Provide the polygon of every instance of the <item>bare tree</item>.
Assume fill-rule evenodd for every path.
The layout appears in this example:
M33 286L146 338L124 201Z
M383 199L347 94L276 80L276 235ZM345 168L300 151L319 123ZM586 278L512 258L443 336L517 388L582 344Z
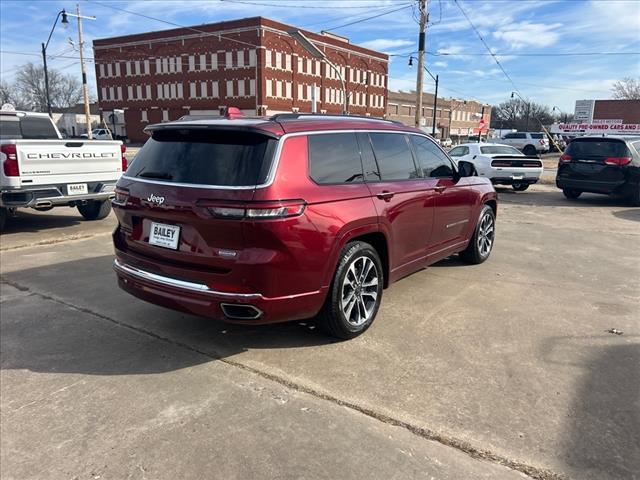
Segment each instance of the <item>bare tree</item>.
M633 99L637 100L640 99L640 78L636 78L626 77L621 80L614 83L612 87L613 97L615 99Z
M13 86L14 94L16 99L21 99L22 107L28 106L28 108L36 111L47 112L47 101L44 77L44 67L29 63L21 67L17 73L15 82ZM82 98L82 92L80 82L71 76L63 74L53 69L48 69L49 83L49 89L51 105L55 108L66 108L76 105Z
M508 101L502 103L492 109L491 122L491 127L501 129L515 129L523 131L527 129L532 130L539 130L541 124L546 126L553 123L554 118L549 107L532 101L526 102L518 98L513 98Z

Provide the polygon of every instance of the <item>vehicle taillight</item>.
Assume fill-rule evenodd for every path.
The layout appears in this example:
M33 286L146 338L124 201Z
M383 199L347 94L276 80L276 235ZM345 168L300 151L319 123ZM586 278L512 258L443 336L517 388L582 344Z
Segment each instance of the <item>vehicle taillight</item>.
M3 169L5 176L9 176L14 177L20 176L18 161L17 156L17 148L15 144L8 144L0 146L0 150L6 157L3 163Z
M545 141L544 139L540 139L539 142L540 145L543 146L545 145Z
M235 219L270 219L287 218L301 215L304 211L307 203L302 200L294 200L290 201L238 204L228 204L205 201L199 201L198 206L204 207L213 216L218 218Z
M608 165L624 166L629 164L632 160L632 158L630 157L610 157L605 159L604 163Z
M125 205L127 202L129 195L129 191L126 189L121 188L116 186L115 191L114 203L121 205Z
M121 144L121 156L122 168L122 172L124 172L127 170L128 166L128 164L127 159L125 155L126 151L126 146L123 144Z
M567 163L571 161L572 159L573 158L569 155L565 153L564 154L560 156L559 161L562 163Z

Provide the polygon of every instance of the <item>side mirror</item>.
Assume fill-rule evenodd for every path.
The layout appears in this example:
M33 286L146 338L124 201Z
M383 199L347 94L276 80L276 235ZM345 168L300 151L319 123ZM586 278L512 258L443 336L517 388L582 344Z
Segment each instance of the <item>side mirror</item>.
M477 176L477 172L475 167L473 163L466 161L458 161L458 171L459 177L468 177Z

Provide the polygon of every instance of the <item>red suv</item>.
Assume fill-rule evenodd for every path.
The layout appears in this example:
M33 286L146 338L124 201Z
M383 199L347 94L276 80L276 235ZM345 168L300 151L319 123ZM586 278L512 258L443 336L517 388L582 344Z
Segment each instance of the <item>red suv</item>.
M246 324L280 322L317 316L323 328L336 337L352 338L370 327L380 305L384 286L458 251L470 263L481 263L489 257L495 236L496 194L489 180L473 175L473 165L461 161L458 167L432 139L420 131L391 121L354 117L283 114L268 118L191 118L147 127L151 136L118 183L113 204L119 223L113 235L116 253L115 268L121 289L152 303L189 313Z

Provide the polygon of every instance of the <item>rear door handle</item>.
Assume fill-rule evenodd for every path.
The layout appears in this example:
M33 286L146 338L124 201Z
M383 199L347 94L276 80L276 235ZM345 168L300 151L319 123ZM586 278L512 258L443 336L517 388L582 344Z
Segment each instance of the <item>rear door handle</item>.
M385 191L381 191L383 192L376 194L377 198L381 199L387 202L389 202L394 195L394 192Z
M436 186L435 188L434 186L434 190L439 193L441 193L447 188L444 186Z

